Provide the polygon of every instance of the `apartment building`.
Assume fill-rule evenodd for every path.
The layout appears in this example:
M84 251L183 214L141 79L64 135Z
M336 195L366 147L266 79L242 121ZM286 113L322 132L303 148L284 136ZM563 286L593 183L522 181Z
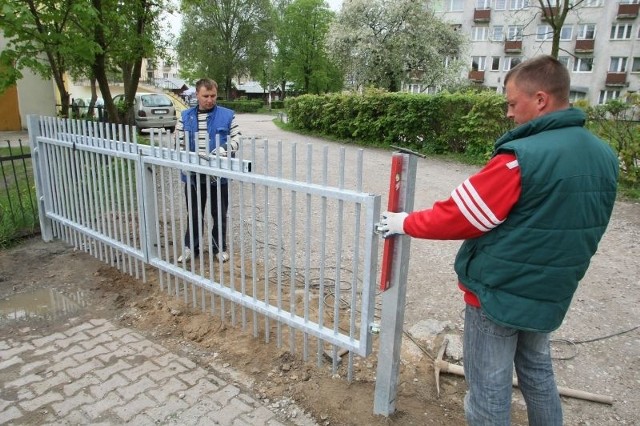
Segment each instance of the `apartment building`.
M558 57L569 69L572 83L570 100L585 99L593 105L640 91L640 22L638 18L640 0L583 0L570 11L561 30L560 51ZM537 0L435 0L430 3L438 16L469 36L469 42L465 60L469 64L465 76L474 84L482 85L502 91L504 77L508 70L525 59L541 54L551 53L552 31ZM558 3L551 1L552 7Z

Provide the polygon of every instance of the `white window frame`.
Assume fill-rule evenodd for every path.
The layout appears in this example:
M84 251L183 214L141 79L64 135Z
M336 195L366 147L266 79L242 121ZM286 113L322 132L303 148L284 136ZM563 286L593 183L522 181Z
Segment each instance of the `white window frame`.
M471 28L471 41L486 41L488 40L489 32L489 27L485 26L475 26Z
M475 4L475 8L479 10L486 10L491 8L491 0L476 0Z
M594 59L593 55L588 57L578 57L574 58L573 71L573 72L578 73L590 73L593 71L594 63ZM582 69L582 64L590 64L589 69Z
M601 7L603 3L602 4L602 0L584 0L582 4L579 6L584 7Z
M490 38L492 41L496 41L503 42L505 38L504 26L502 25L496 25L491 28L491 33ZM496 34L499 33L499 35Z
M611 26L610 40L624 40L631 39L632 32L633 28L633 24L627 23L618 23Z
M464 10L464 0L446 0L447 4L445 9L449 12L460 12Z
M585 24L578 24L576 34L576 39L581 40L594 40L596 35L596 24L592 23ZM592 37L587 37L588 33L592 33Z
M509 57L509 56L504 58L503 65L503 71L508 71L524 60L522 56L517 56Z
M536 33L536 41L544 41L551 40L553 37L553 30L550 25L546 24L542 24L537 26Z
M527 0L509 0L509 10L520 10L527 9L529 6L529 1Z
M497 10L506 10L507 0L495 0L494 5L494 9Z
M499 71L500 69L500 61L501 57L499 56L492 56L491 61L491 66L490 70L493 71Z
M636 4L640 3L640 0L620 0L620 4Z
M471 70L480 71L485 71L486 67L486 61L487 57L485 56L472 56L471 59ZM475 70L474 68L474 64L477 64L477 68Z
M511 41L518 41L522 40L523 36L523 26L519 25L511 25L507 27L506 40Z
M601 105L606 104L608 101L616 99L620 97L620 90L601 90L599 96L598 104Z
M573 25L563 25L563 26L560 31L560 40L563 41L568 41L572 40L573 36Z
M587 98L587 94L585 92L579 91L571 90L569 94L569 99L570 103L574 103L579 100L582 100Z
M611 57L610 60L609 68L608 72L615 73L622 73L626 72L627 65L628 59L627 57Z
M633 57L631 68L631 73L640 73L640 57Z
M558 61L562 63L568 69L570 69L569 64L570 66L570 56L558 56Z

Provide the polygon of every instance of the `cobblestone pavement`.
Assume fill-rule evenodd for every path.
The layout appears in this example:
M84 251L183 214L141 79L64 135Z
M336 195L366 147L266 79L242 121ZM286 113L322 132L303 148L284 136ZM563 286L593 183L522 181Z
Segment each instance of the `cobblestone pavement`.
M0 341L0 424L119 424L128 423L136 425L175 424L192 425L278 425L305 424L303 419L293 422L279 417L277 413L237 385L226 381L221 375L198 366L188 358L177 355L151 341L132 329L119 327L104 319L75 320L49 331L30 327L16 328L9 333L3 332Z

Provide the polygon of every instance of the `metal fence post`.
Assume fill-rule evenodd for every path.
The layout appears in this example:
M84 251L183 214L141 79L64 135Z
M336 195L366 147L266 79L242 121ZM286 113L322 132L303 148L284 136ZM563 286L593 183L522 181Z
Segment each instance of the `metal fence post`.
M44 180L49 178L43 175L43 171L47 169L40 162L46 163L45 153L41 153L37 143L37 138L41 134L39 125L40 121L40 117L36 115L28 115L27 119L29 142L31 149L31 155L34 175L37 204L41 233L43 241L48 242L53 240L53 228L52 221L46 215L46 199L43 192L49 188L49 184L45 184Z
M391 277L389 288L382 293L382 306L380 324L379 348L374 401L374 414L389 415L395 411L403 329L410 248L410 237L397 235L393 250ZM415 186L417 163L417 157L409 154L394 153L394 156L403 156L402 172L399 180L400 192L397 211L412 211L414 202Z

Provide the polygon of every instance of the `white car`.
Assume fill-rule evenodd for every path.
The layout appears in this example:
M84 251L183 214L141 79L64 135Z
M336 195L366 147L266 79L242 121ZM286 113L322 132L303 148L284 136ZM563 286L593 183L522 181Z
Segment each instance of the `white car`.
M173 132L177 122L177 117L175 107L172 100L167 95L160 93L137 93L134 100L134 105L135 123L139 132L143 129L156 128L163 128ZM118 95L113 98L114 103L124 102L124 95Z

